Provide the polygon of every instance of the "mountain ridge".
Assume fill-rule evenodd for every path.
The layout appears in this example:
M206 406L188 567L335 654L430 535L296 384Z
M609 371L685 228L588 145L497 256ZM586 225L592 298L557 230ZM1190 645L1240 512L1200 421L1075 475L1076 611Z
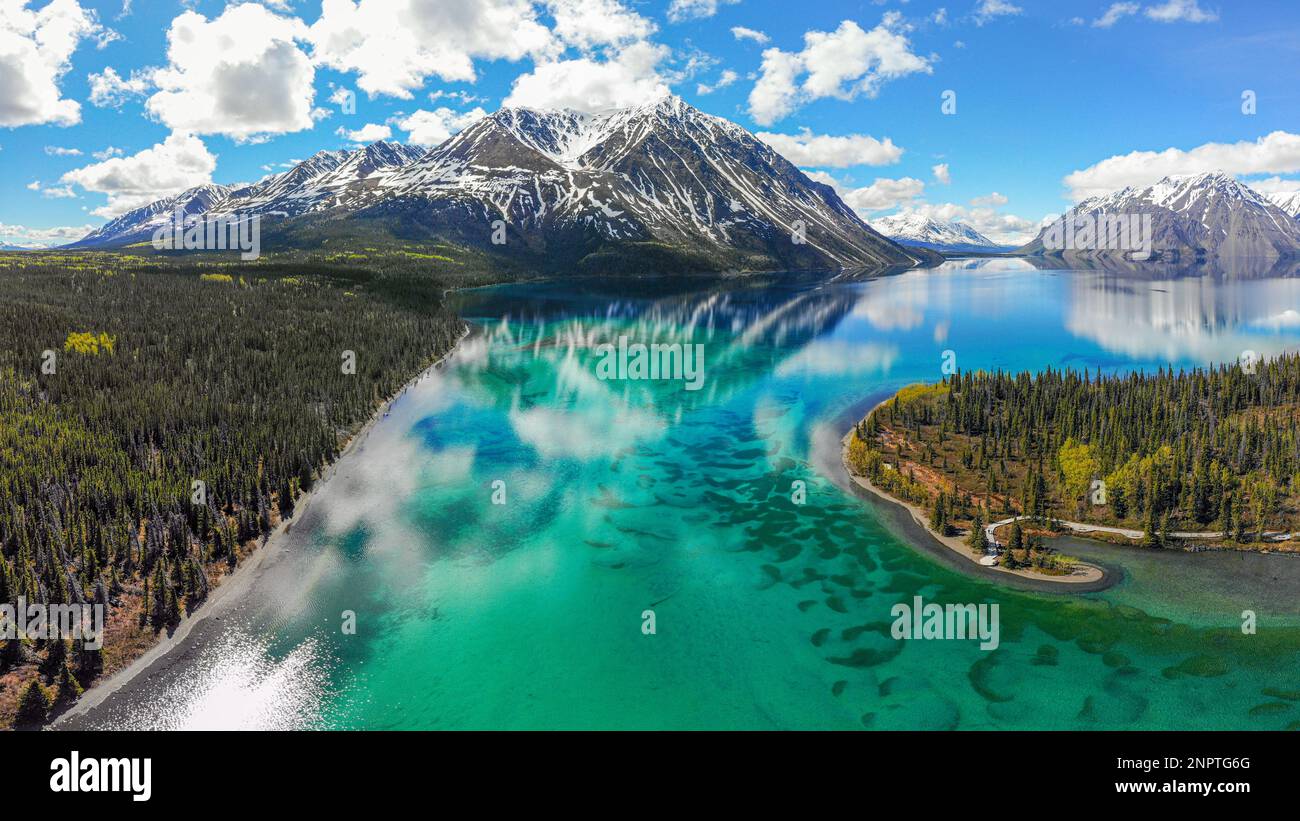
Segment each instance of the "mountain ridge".
M994 242L970 226L959 221L942 221L914 212L902 212L890 216L877 219L871 222L873 228L893 240L905 245L915 245L941 251L997 251L1007 248Z
M1108 194L1085 199L1052 223L1045 225L1036 238L1016 251L1026 255L1109 255L1140 259L1146 251L1161 258L1242 257L1287 257L1300 255L1300 223L1272 200L1220 170L1191 175L1167 176L1151 186L1130 186ZM1108 247L1098 238L1090 236L1076 243L1071 238L1086 234L1062 231L1064 224L1098 223L1099 218L1123 217L1132 221L1131 227L1147 235L1116 247Z
M289 170L244 187L206 186L151 203L113 221L70 247L99 247L143 241L180 206L187 215L261 214L273 244L305 245L329 236L386 234L408 241L450 241L547 270L639 269L650 265L691 270L754 270L910 267L935 258L924 250L904 248L872 230L830 187L816 182L736 123L702 112L671 94L636 106L594 114L504 107L426 151L385 141L351 151L318 153Z

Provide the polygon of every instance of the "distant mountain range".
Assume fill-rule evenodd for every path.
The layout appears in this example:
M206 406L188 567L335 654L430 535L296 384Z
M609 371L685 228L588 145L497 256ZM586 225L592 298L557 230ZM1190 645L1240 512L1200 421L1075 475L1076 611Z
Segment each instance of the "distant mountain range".
M1295 192L1283 192L1266 195L1268 199L1288 214L1294 218L1300 218L1300 191Z
M922 248L905 248L869 228L829 186L814 181L739 125L695 109L672 95L637 106L599 114L507 108L479 121L442 144L426 151L383 141L351 151L323 151L285 171L244 187L205 185L126 213L68 247L101 248L144 242L180 208L187 216L262 215L263 246L316 247L325 239L390 237L405 241L455 243L544 270L607 272L623 270L755 270L908 267L937 258Z
M994 242L968 225L955 221L942 221L933 219L914 212L905 212L882 218L872 220L871 225L883 235L903 245L920 247L949 252L993 252L1010 249Z
M1042 229L1036 238L1018 251L1028 255L1096 255L1141 259L1148 248L1152 259L1175 261L1213 256L1231 258L1256 257L1290 257L1300 255L1300 230L1295 199L1272 200L1223 172L1212 172L1188 176L1166 177L1151 187L1128 187L1114 193L1084 200L1060 219ZM1102 226L1101 220L1123 217L1130 232L1127 242L1107 244L1099 231L1083 230L1084 226Z
M0 243L0 251L18 251L33 250L27 247L6 243Z

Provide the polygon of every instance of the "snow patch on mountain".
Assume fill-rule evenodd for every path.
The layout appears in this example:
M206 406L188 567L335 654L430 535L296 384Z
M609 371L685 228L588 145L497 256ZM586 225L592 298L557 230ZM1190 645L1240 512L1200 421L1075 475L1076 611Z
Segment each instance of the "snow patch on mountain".
M915 212L905 212L872 220L871 226L884 235L898 242L940 249L997 249L998 245L972 227L956 221L940 221Z

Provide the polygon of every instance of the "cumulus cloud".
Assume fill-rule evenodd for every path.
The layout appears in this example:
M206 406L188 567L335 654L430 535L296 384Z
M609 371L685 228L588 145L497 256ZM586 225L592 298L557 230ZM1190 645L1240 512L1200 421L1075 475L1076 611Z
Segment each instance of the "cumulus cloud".
M889 12L877 27L866 32L853 21L846 20L833 32L809 31L804 34L804 48L799 52L787 52L775 47L764 50L759 78L749 96L749 112L757 123L769 125L785 117L803 103L827 97L850 101L861 94L874 98L883 83L914 73L932 73L930 60L913 53L906 34L907 26L896 12Z
M1111 157L1086 168L1069 173L1063 181L1072 199L1079 201L1091 196L1102 195L1129 186L1148 186L1169 175L1187 175L1219 170L1236 175L1269 174L1288 174L1300 171L1300 135L1282 131L1276 131L1254 141L1241 141L1234 143L1207 143L1189 150L1170 148L1160 151L1137 151Z
M730 30L734 38L739 41L750 40L761 45L769 42L770 38L767 34L761 31L742 26L734 26Z
M516 78L504 105L537 108L572 109L589 112L629 106L667 95L670 89L659 71L659 66L671 53L667 47L646 40L626 47L609 59L599 59L589 56L541 63L532 71Z
M651 21L623 5L619 0L547 0L547 7L554 20L553 33L564 42L583 50L590 50L600 46L624 44L643 39L654 33L656 27Z
M738 3L740 0L672 0L667 12L668 19L672 22L681 22L686 20L706 18L716 15L720 6Z
M353 142L362 143L371 143L376 141L389 139L392 135L392 129L386 125L370 123L359 129L351 130L341 127L335 131L337 135Z
M739 79L739 75L733 70L727 69L722 71L717 82L710 84L701 83L697 85L697 93L701 95L708 95L719 89L727 87L733 84Z
M97 22L94 12L84 9L74 0L53 0L38 10L27 8L27 0L4 0L0 5L0 126L12 127L50 123L66 126L80 122L80 104L74 100L62 98L58 83L71 67L70 59L81 41L87 38L103 39L105 31Z
M1023 9L1006 0L981 0L973 14L976 24L981 26L997 17L1018 15L1022 13Z
M553 33L538 21L535 7L527 0L465 0L456 4L434 0L323 0L321 17L311 26L309 35L318 63L341 71L358 73L358 86L371 95L389 95L409 100L431 75L450 82L476 80L475 59L518 60L526 56L555 56L558 47ZM570 17L571 32L592 34L590 23L597 15ZM556 2L556 9L569 8L569 4Z
M951 178L948 164L937 164L932 167L932 172L936 181L940 184L947 185L951 184Z
M821 171L805 172L811 179L831 186L846 204L865 219L869 213L899 208L912 203L924 193L924 181L908 177L898 179L878 178L870 185L862 187L854 187L846 185L831 175Z
M1154 21L1167 23L1178 22L1189 22L1194 23L1213 22L1218 20L1218 14L1201 8L1197 0L1169 0L1158 5L1149 7L1145 10L1146 16Z
M861 165L887 165L897 163L903 154L903 149L897 146L888 137L882 141L867 135L846 135L840 136L815 134L805 127L800 134L792 135L758 131L754 136L770 146L791 162L802 167L825 168L840 168Z
M90 102L98 107L119 107L129 98L146 94L151 89L154 69L137 70L130 73L128 78L123 78L110 66L98 73L92 73L87 76L90 87Z
M44 147L45 153L50 156L81 156L82 152L80 149L48 145Z
M163 197L173 195L189 188L210 182L217 161L198 137L188 133L174 132L162 142L129 157L115 157L66 172L60 182L77 185L88 191L107 194L107 205L90 212L97 216L111 218Z
M1277 176L1247 182L1250 188L1262 194L1287 194L1300 192L1300 179L1287 179Z
M227 6L221 15L211 20L190 10L175 18L168 32L168 64L151 75L158 89L145 105L151 115L175 130L203 134L222 134L240 141L306 129L314 125L313 110L315 69L296 41L306 36L306 26L295 18L280 16L255 3Z
M64 244L77 240L94 230L94 226L88 225L45 228L34 228L22 225L0 223L0 242L28 247L45 247Z
M399 116L390 121L399 129L408 132L407 142L411 144L431 147L443 143L453 135L486 116L487 112L480 107L464 112L458 112L446 107L439 107L433 111L423 110L416 110L408 116Z

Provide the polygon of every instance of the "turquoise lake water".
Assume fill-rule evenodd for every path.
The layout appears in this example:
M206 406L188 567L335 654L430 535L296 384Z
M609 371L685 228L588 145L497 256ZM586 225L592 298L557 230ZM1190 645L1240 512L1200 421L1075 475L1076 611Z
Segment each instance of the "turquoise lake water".
M880 510L842 489L837 445L854 411L910 382L937 380L947 351L962 369L1070 367L1108 372L1233 361L1246 349L1266 356L1300 346L1300 280L1286 277L1136 279L1096 272L1043 271L1015 259L964 262L857 283L741 279L724 283L645 281L519 285L458 294L458 309L480 329L444 368L407 391L299 516L285 554L263 571L239 606L206 622L167 662L81 719L78 726L428 729L623 728L1122 728L1286 728L1300 723L1300 559L1261 555L1164 554L1072 541L1068 551L1122 571L1122 583L1086 596L1019 592L967 576L909 546ZM999 604L1001 646L986 652L974 641L897 641L890 637L891 607L918 594L932 602ZM601 381L594 346L624 335L631 341L702 343L706 378L698 392L672 381ZM1241 611L1257 613L1258 633L1242 635ZM355 635L341 630L344 610L356 615ZM796 480L806 484L806 504L790 498ZM646 610L654 611L656 633L641 631Z

